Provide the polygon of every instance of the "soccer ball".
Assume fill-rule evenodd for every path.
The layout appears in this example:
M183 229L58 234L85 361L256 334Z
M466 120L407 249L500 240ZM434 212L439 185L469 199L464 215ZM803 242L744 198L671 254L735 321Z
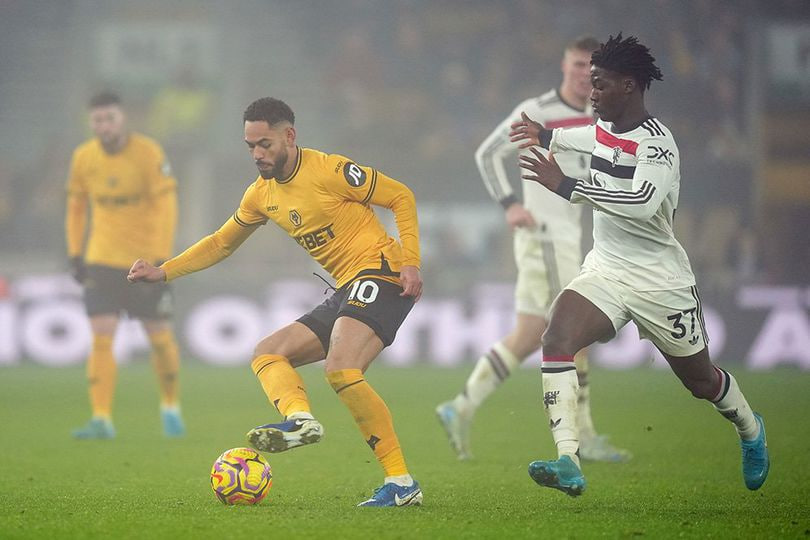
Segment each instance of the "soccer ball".
M212 488L217 497L223 504L232 505L253 505L258 503L266 497L272 485L272 474L270 465L263 456L253 449L240 447L227 450L217 458L212 467L210 476Z

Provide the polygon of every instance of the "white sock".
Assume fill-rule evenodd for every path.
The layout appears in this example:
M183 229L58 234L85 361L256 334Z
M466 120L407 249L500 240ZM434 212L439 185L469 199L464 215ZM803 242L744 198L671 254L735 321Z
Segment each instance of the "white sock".
M542 370L543 394L543 403L553 438L557 447L559 457L567 455L579 466L579 458L577 454L579 447L578 431L576 422L577 410L578 381L573 362L544 362ZM570 364L569 368L561 367L566 364Z
M740 438L744 440L754 440L759 434L759 426L750 407L733 376L720 368L714 367L721 381L719 393L711 401L719 413L734 424Z
M596 438L596 432L591 415L590 398L590 388L588 384L584 383L579 386L577 401L577 408L576 419L580 440Z
M459 410L466 414L472 414L495 389L510 375L513 370L519 366L522 360L516 356L501 342L496 342L490 351L479 358L465 385L464 391L455 398L454 403Z
M181 413L180 412L180 408L179 404L175 404L169 405L161 404L160 408L162 412L169 412L177 414Z
M384 483L393 483L400 486L407 487L413 485L414 481L410 474L404 474L406 475L392 476L388 476L384 478Z
M314 418L311 413L303 411L299 412L295 412L290 414L286 416L285 420L305 419L313 420Z

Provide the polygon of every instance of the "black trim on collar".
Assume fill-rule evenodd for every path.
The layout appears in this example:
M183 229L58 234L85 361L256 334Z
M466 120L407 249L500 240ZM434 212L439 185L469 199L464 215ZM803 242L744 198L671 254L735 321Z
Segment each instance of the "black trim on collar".
M649 120L653 118L653 116L647 115L642 119L638 122L634 124L629 128L620 131L615 129L615 124L611 123L610 126L610 133L626 133L632 131L636 129Z
M302 161L302 149L299 147L295 147L297 148L296 159L296 164L291 174L287 178L282 180L280 179L276 179L276 182L280 184L285 184L291 182L300 170Z

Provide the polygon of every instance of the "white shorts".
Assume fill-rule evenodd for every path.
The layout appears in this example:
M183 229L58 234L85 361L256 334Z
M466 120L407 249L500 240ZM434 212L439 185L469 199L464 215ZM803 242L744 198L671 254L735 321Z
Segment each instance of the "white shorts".
M582 260L581 248L564 242L555 242L548 238L541 237L536 231L525 229L515 230L514 247L518 274L515 291L515 305L517 313L546 317L552 302L567 284L579 274Z
M575 291L587 299L609 317L617 333L629 320L634 321L638 328L640 338L649 340L663 352L672 356L683 357L698 353L707 346L709 340L706 333L701 301L696 286L670 290L650 291L637 291L626 285L606 278L596 272L587 270L581 273L565 288Z

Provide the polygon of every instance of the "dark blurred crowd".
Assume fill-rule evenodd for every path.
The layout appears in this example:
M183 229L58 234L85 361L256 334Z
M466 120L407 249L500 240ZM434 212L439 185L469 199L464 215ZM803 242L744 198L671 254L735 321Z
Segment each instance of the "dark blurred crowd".
M366 0L329 3L304 0L284 12L303 34L294 51L270 47L264 55L292 55L305 60L315 77L284 73L317 90L308 100L296 95L282 95L303 118L316 114L320 140L334 141L322 150L344 153L362 163L372 165L410 185L424 207L479 211L489 200L474 164L473 153L485 136L523 100L559 85L562 48L574 37L590 33L602 41L619 31L635 35L651 48L664 74L664 82L653 82L647 107L672 129L682 153L681 203L675 224L705 288L723 290L738 283L770 280L761 263L753 213L755 191L749 106L752 88L747 71L752 53L747 35L764 8L762 2L723 0L580 0L566 3L529 0L415 0L394 3ZM4 232L2 250L21 249L35 236L39 246L62 253L63 188L72 146L56 140L36 170L0 160L0 224ZM217 156L211 144L200 144L200 140L223 125L217 114L228 82L210 83L183 72L163 87L140 97L137 127L162 141L179 174L192 175L202 153ZM471 231L440 216L423 222L422 235L427 247L424 267L438 282L463 283L458 267L471 277L510 278L512 273L509 233L498 217ZM210 189L210 229L231 213L244 186L234 186L225 197ZM212 162L218 182L232 179L232 164L251 165L242 154ZM266 262L284 261L296 244L274 239L272 253L262 252ZM273 85L260 81L242 88L244 103L272 91ZM190 179L181 177L181 238L196 238L210 230L183 231L183 185ZM801 2L786 0L767 4L786 13ZM223 82L229 78L229 65L222 65ZM224 115L231 122L242 110ZM452 278L443 275L452 267Z
M324 90L335 100L334 123L366 156L417 184L417 195L450 203L486 198L471 156L479 143L520 102L556 86L560 80L560 59L565 44L576 36L589 33L602 40L620 31L637 36L652 49L665 78L651 87L649 109L674 131L682 153L682 182L679 233L707 287L730 287L739 280L757 279L758 266L751 214L753 192L750 137L745 115L749 87L744 78L749 53L746 34L755 6L741 2L708 0L631 2L612 0L578 1L564 4L516 0L496 3L453 0L414 2L387 13L371 25L362 15L371 12L374 2L358 0L322 13L327 39L337 44L327 57ZM457 238L443 234L448 243L436 253L458 253ZM471 255L470 266L486 266L487 251ZM492 236L507 236L505 226Z

